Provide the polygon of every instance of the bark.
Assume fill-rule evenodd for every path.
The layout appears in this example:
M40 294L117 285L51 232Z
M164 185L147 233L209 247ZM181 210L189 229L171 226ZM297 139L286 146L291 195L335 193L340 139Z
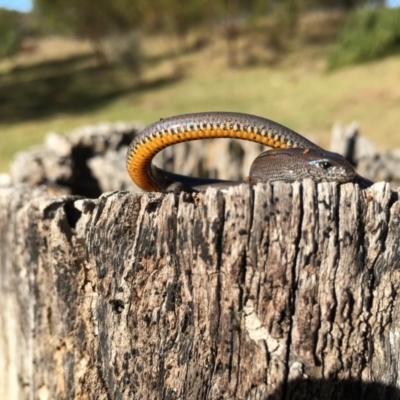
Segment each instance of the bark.
M400 336L400 279L399 275L400 207L399 195L382 182L363 192L355 185L305 183L291 185L280 183L249 188L246 184L224 192L209 189L204 195L147 194L120 192L107 193L95 200L66 196L49 196L48 189L23 185L0 189L0 306L2 310L0 317L0 385L3 399L392 399L399 398Z

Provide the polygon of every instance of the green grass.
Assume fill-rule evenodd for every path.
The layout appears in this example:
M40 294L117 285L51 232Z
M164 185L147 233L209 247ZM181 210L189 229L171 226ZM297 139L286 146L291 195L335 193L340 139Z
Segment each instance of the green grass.
M389 55L398 55L400 52L400 8L392 8L380 7L378 8L364 8L350 15L347 22L340 31L336 48L329 57L328 66L331 70L347 65L361 63L382 58Z
M225 110L245 112L260 115L277 121L313 139L324 146L328 146L330 131L333 123L339 121L346 123L356 120L360 122L362 134L375 141L380 148L400 147L400 78L400 58L393 57L381 61L353 67L329 74L325 73L325 60L330 47L310 47L298 50L275 66L262 65L231 70L225 68L225 43L221 42L181 57L179 73L175 73L176 67L175 61L166 59L149 67L140 81L128 75L125 70L115 66L97 67L90 58L80 57L74 60L23 68L13 72L4 72L0 77L0 171L6 171L14 153L41 142L48 132L64 133L83 125L106 121L135 120L150 123L160 118L182 113L212 110Z

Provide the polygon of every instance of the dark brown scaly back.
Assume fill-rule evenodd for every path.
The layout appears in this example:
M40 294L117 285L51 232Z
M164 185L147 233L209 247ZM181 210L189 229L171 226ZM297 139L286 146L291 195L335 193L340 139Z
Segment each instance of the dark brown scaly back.
M167 178L170 174L151 165L154 156L164 148L180 142L210 138L236 138L260 143L273 148L297 148L322 149L297 133L269 119L247 114L228 112L206 112L204 113L186 114L163 119L148 126L132 141L127 153L126 163L128 172L134 182L142 189L148 191L154 191L165 190Z

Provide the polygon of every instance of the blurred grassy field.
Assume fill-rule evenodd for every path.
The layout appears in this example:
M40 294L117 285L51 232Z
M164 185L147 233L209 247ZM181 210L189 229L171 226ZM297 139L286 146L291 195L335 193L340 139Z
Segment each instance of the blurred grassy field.
M325 73L325 60L331 46L315 44L292 50L285 59L234 69L226 69L226 44L222 39L200 49L182 54L177 60L163 53L166 38L155 38L144 41L144 47L149 59L140 80L125 69L114 65L99 65L94 57L88 44L56 39L42 40L35 52L0 62L0 171L6 171L14 153L40 142L48 132L67 132L79 126L105 121L136 120L149 123L160 118L182 113L212 110L229 110L255 114L275 120L313 139L323 146L328 145L331 127L334 122L348 123L354 120L359 121L362 133L376 142L380 148L400 147L400 57L393 57L381 61L348 68L329 74Z

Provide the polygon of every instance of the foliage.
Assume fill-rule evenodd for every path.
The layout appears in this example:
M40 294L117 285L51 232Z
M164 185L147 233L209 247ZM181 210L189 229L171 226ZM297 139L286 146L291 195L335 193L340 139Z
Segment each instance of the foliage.
M339 36L338 45L329 58L328 69L334 69L346 65L369 61L400 52L400 8L391 9L381 8L376 9L364 9L352 15L344 26Z
M21 14L15 12L0 8L0 57L4 57L14 55L18 50L22 39L21 18Z
M97 58L101 63L113 61L109 59L109 50L110 37L123 37L134 30L141 17L139 6L140 2L135 2L128 0L99 0L94 3L90 0L35 0L34 5L35 14L39 14L47 26L47 31L65 34L71 34L77 37L87 39L92 42ZM133 54L139 48L136 45L131 49L126 48L127 41L117 40L113 52L113 56L119 52L125 61L129 58L130 63L134 58L136 65L140 55L139 53ZM124 49L116 49L121 43ZM133 70L137 71L137 64Z
M318 8L325 9L335 7L349 9L364 4L367 0L306 0L300 2L296 0L154 0L99 0L95 2L88 0L34 0L34 9L37 15L41 15L45 26L48 31L64 34L69 33L81 38L88 38L93 44L99 60L108 60L104 42L110 43L110 37L120 37L131 32L172 34L177 41L171 41L171 48L176 55L184 48L184 42L190 30L196 29L211 37L218 31L223 34L227 43L228 66L236 66L241 58L239 40L246 29L254 25L255 20L272 19L272 23L264 24L265 43L270 43L275 50L281 51L284 47L285 38L293 38L297 34L299 18L303 11ZM126 53L126 48L121 50L121 55L125 53L139 60L139 53L135 55ZM384 0L368 0L371 3L379 4Z
M315 7L325 9L334 8L338 8L350 10L358 8L368 3L371 5L383 5L384 0L330 0L305 0L305 3L310 7Z
M41 15L42 19L47 25L49 31L74 34L79 37L87 38L97 42L111 33L130 31L140 18L136 3L129 0L99 0L94 3L90 0L34 0L34 9L37 14Z
M95 2L88 0L34 0L34 11L43 16L43 20L51 29L63 32L68 32L93 39L101 38L111 33L131 31L139 28L147 30L160 31L168 31L184 35L193 27L206 24L211 20L216 22L235 17L241 19L256 15L260 17L279 13L281 19L290 27L295 25L299 12L315 8L324 9L338 8L351 9L361 6L366 3L378 5L384 2L384 0L305 0L301 2L294 0L183 0L99 0Z

